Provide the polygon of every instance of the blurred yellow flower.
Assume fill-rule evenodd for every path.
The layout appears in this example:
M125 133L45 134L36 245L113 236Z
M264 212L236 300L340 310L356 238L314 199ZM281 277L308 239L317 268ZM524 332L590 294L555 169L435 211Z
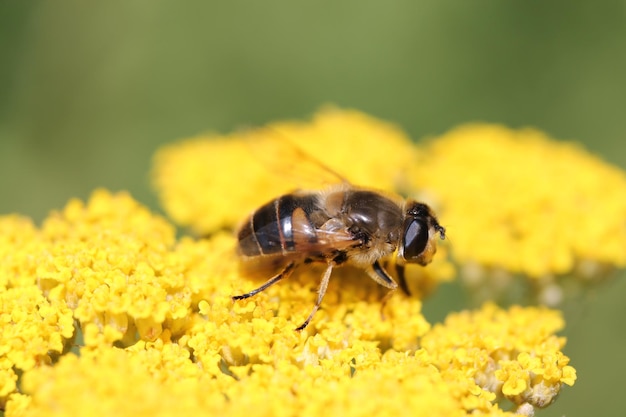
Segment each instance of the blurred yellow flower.
M358 112L328 109L321 112L310 122L283 122L271 124L264 128L225 135L205 135L168 145L158 151L154 159L153 180L162 205L170 217L179 225L191 228L196 234L206 235L222 228L231 228L239 223L255 208L280 195L299 189L319 189L341 179L319 165L321 164L357 185L388 191L404 187L408 171L415 158L417 150L406 135L392 125L377 120Z
M450 280L455 274L454 268L445 260L449 247L461 270L460 276L473 287L478 299L488 299L510 290L515 276L527 277L540 303L557 306L564 298L560 277L575 276L584 284L603 277L614 269L626 266L626 173L596 158L575 144L553 141L539 131L528 129L516 131L501 126L480 124L460 127L432 140L425 146L415 146L398 128L354 111L327 109L317 114L311 122L278 122L264 128L223 136L205 136L166 146L156 154L153 172L154 183L168 214L178 223L202 235L224 228L232 229L256 208L273 198L297 188L319 188L344 178L355 184L412 196L431 205L448 232L449 244L444 246L431 268L411 271L416 277L411 281L417 294L429 294L440 282Z
M454 258L461 266L461 276L479 288L509 288L506 284L513 274L521 274L532 279L543 291L540 301L555 305L562 297L553 284L555 276L576 275L585 281L602 277L605 271L626 266L626 173L590 154L577 144L553 141L540 131L530 129L512 130L502 126L477 124L460 127L430 141L423 150L411 176L416 193L434 198L441 222L446 225ZM492 283L483 282L488 276L494 278Z

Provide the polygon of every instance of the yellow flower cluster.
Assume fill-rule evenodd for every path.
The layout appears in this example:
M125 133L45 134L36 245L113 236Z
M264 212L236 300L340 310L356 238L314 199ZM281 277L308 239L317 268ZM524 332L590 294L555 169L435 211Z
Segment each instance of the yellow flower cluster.
M293 331L310 312L321 271L309 268L249 300L234 302L229 297L259 285L240 273L234 248L237 243L231 233L215 233L208 239L175 238L172 226L123 193L113 194L100 189L86 203L71 200L63 211L51 214L39 229L23 217L0 217L0 277L2 300L0 315L0 401L9 416L110 416L208 415L317 416L322 412L337 415L460 416L472 414L513 415L500 409L497 400L504 395L518 411L548 405L564 384L573 384L576 375L561 352L564 340L553 335L564 324L556 313L546 309L514 308L507 311L488 305L477 311L452 314L444 324L432 327L421 314L421 301L397 294L383 307L384 290L360 272L346 268L333 275L322 309L304 332ZM76 331L84 336L84 342L70 353Z
M163 147L155 156L153 175L156 190L167 213L177 224L191 228L197 235L206 235L222 228L231 228L241 222L251 211L274 198L297 189L317 189L346 179L354 184L387 191L406 187L407 174L416 157L417 150L406 135L392 125L374 119L358 112L328 109L319 113L310 123L298 122L285 122L272 124L262 129L243 131L225 136L205 135Z
M73 318L72 312L64 301L46 298L37 284L36 270L39 259L38 255L46 249L39 239L38 232L30 220L19 216L0 217L0 292L0 399L5 398L17 389L18 372L32 369L37 366L51 363L53 358L65 351L66 343L74 334Z
M150 212L124 193L113 196L105 190L95 192L86 206L79 200L71 200L62 212L53 214L46 219L40 232L44 246L34 274L45 295L52 300L65 303L74 310L74 317L82 324L86 345L96 345L103 337L105 343L121 341L131 343L138 337L151 340L161 333L163 323L168 322L174 327L187 320L191 298L182 266L170 252L175 242L175 230L168 222Z
M153 178L165 209L177 223L205 235L224 228L231 229L262 204L297 188L320 188L343 179L357 185L398 192L429 203L437 213L441 224L446 227L449 243L436 258L436 264L428 269L430 277L412 280L423 284L416 292L425 294L455 274L451 264L445 261L448 247L461 272L460 276L473 287L477 298L490 298L507 292L516 276L527 277L540 302L557 306L564 297L561 276L575 276L582 284L607 276L612 270L626 266L626 174L571 143L553 141L539 131L527 129L517 131L495 125L469 125L455 129L420 146L413 144L398 128L354 111L326 109L315 116L311 122L285 122L225 136L205 136L177 143L160 150L155 159Z
M485 304L481 311L452 314L448 317L443 325L438 325L422 339L422 348L435 352L433 362L443 373L462 374L470 377L483 389L507 398L515 404L529 404L542 408L552 403L558 394L558 388L562 383L573 385L576 378L575 370L568 365L569 359L560 352L566 340L557 337L552 334L563 327L563 320L557 312L541 308L527 308L513 307L508 311L502 311L492 304Z
M416 190L435 199L442 222L447 228L455 261L462 265L462 276L477 285L495 287L510 278L510 274L521 274L532 279L546 290L540 300L549 304L557 303L561 297L554 292L553 278L573 274L586 281L605 276L607 270L626 267L626 173L591 155L575 143L551 141L545 134L531 129L513 130L497 125L466 125L433 139L424 148L411 176ZM499 281L486 284L483 280L490 276Z

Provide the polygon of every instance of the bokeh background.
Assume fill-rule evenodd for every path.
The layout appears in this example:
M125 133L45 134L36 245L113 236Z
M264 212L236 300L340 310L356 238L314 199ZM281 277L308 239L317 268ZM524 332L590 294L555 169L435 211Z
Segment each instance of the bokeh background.
M208 1L117 0L104 2L4 0L0 2L0 213L20 212L40 221L53 208L61 208L70 197L86 198L95 187L130 191L136 199L159 211L149 180L151 156L159 145L206 131L222 132L285 118L307 118L324 103L353 108L401 125L415 139L439 134L463 122L482 121L503 123L513 127L536 126L556 138L578 141L609 162L626 168L626 1L561 2L482 0L331 1L299 2L281 0L216 2ZM581 297L567 326L567 352L580 377L574 388L566 388L558 401L540 416L620 415L626 368L623 353L626 347L626 277L622 272L612 282ZM437 320L459 304L459 290L444 288L426 309Z

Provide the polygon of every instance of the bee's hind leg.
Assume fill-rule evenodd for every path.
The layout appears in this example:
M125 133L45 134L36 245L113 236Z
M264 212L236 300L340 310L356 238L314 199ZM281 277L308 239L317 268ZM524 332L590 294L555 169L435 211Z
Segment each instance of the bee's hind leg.
M329 281L335 262L330 262L322 278L318 292L316 303L313 310L305 321L305 322L295 329L296 331L300 331L304 329L309 323L319 308L327 289Z
M253 296L260 292L261 292L283 279L289 277L293 271L296 265L295 262L291 262L286 265L284 269L276 275L268 280L260 287L249 292L248 293L234 296L231 297L234 301L248 298Z

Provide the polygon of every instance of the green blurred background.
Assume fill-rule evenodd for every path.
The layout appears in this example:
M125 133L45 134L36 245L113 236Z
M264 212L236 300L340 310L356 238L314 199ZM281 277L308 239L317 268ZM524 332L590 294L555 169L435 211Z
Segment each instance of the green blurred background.
M626 168L626 3L622 1L394 1L196 1L178 2L157 0L92 2L76 1L1 1L0 9L0 213L19 212L41 220L50 209L62 207L70 197L86 198L95 187L129 190L139 200L158 210L148 177L152 153L159 145L205 131L227 132L235 128L288 118L306 118L325 103L354 108L401 125L414 139L439 134L459 124L474 121L501 122L513 127L536 126L556 138L577 140L609 162ZM570 340L566 349L580 377L574 388L566 388L558 401L540 416L623 414L620 395L624 389L626 329L625 277L623 273L614 282L583 297L565 333ZM440 318L449 308L443 291L432 314Z

